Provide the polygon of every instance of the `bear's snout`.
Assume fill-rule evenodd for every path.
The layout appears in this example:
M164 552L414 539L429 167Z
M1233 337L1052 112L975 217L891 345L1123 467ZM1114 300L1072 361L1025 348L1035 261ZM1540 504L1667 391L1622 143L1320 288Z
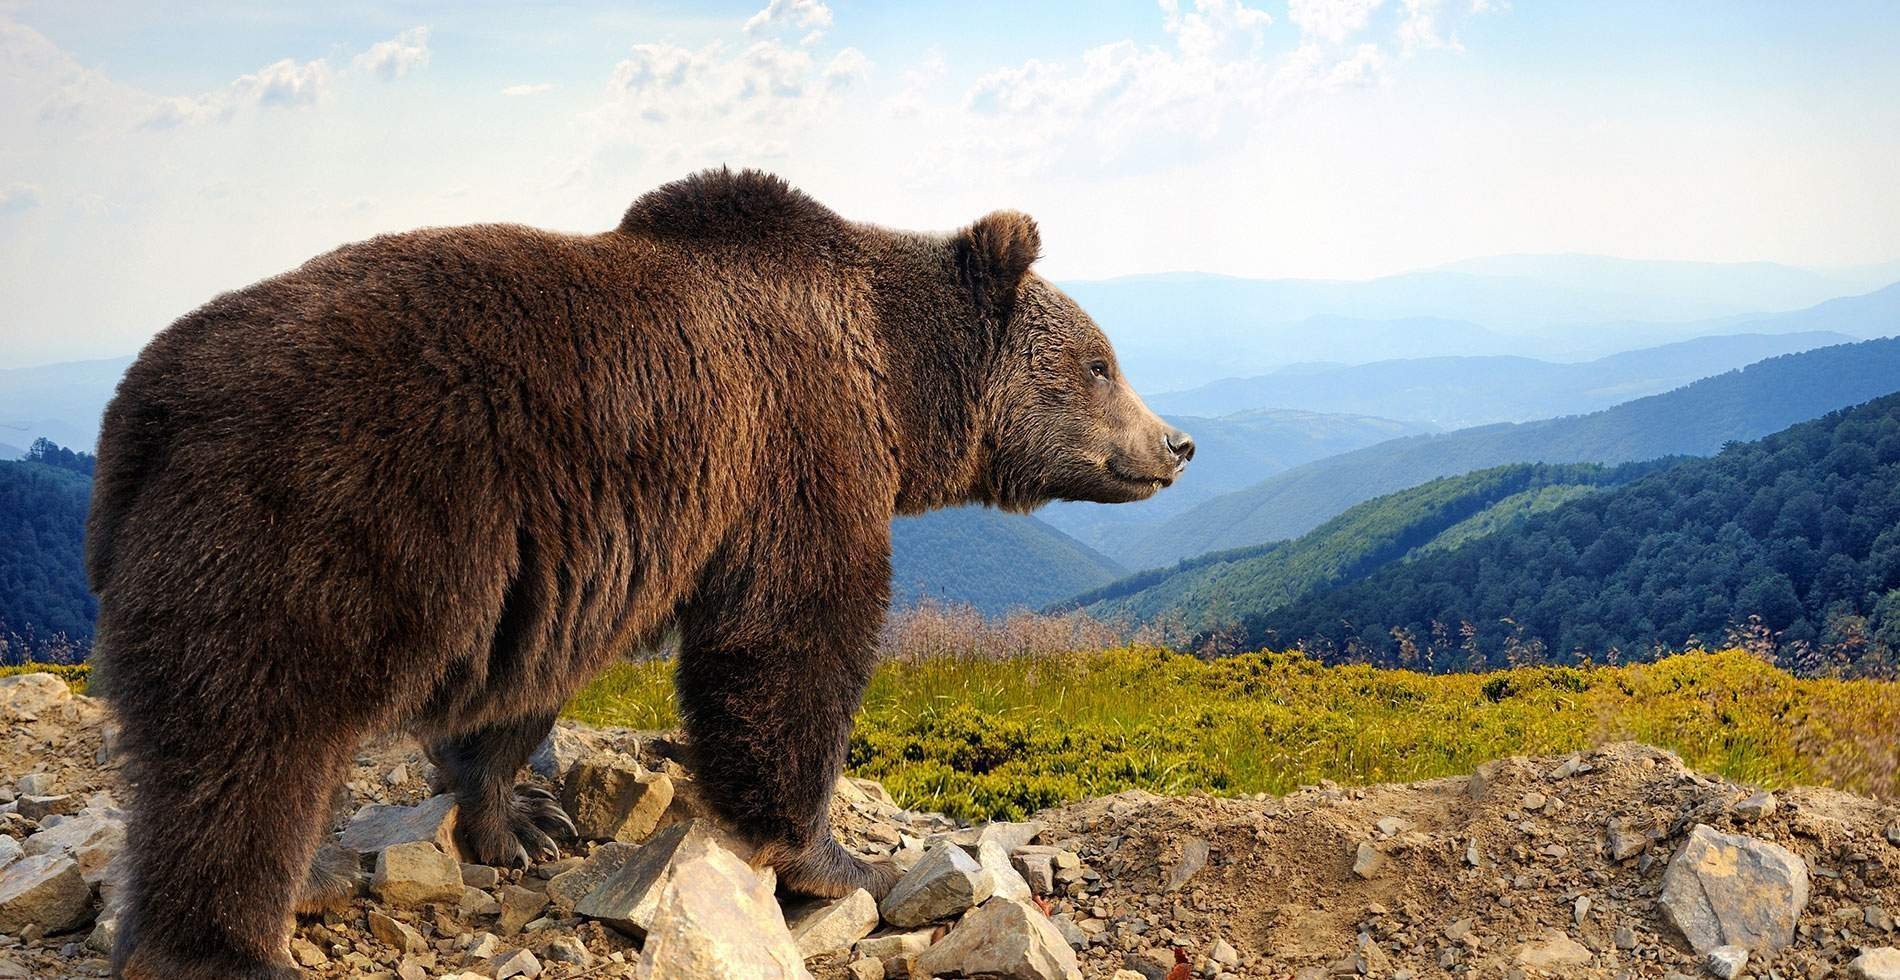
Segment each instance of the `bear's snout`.
M1176 461L1176 474L1184 471L1194 455L1195 445L1191 435L1181 430L1169 427L1164 434L1163 441L1166 448Z

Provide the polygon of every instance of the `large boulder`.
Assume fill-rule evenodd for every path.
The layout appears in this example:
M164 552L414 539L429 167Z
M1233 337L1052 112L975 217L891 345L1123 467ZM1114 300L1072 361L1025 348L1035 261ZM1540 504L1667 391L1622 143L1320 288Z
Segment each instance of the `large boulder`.
M871 933L880 922L876 900L865 889L859 889L844 897L836 899L806 899L794 902L785 908L786 922L802 955L807 958L848 948Z
M396 845L419 842L426 843L459 861L461 857L455 839L457 809L453 795L442 794L430 798L415 806L373 805L363 807L354 815L337 841L342 847L359 855L373 855Z
M671 779L663 772L648 772L632 758L616 753L588 757L574 764L567 773L563 789L563 807L572 819L581 838L636 843L644 840L654 832L673 800L674 788Z
M1809 899L1809 874L1803 859L1779 845L1747 836L1722 833L1699 823L1667 866L1660 901L1665 917L1677 928L1700 956L1722 946L1738 946L1757 953L1778 951L1792 942L1799 917Z
M73 699L70 686L51 673L38 672L0 678L0 720L13 721L36 721L42 712L69 702Z
M453 905L461 899L464 889L459 862L429 842L415 841L395 845L380 852L376 859L372 888L383 901L396 906L416 906L434 903Z
M995 897L962 919L942 940L922 951L913 962L913 975L994 977L1000 980L1079 980L1082 976L1076 954L1044 913L1030 903Z
M91 917L91 890L83 877L78 863L70 856L58 852L24 857L0 871L0 933L18 936L28 925L36 925L47 932L60 932L85 924Z
M957 915L985 901L992 893L994 884L989 872L956 843L940 841L929 848L922 859L898 881L879 906L884 920L896 926L908 928Z
M698 980L810 980L811 976L774 897L773 878L757 874L731 851L706 837L686 854L675 852L677 872L666 877L650 920L635 976L647 980L691 978Z
M667 882L681 874L695 874L709 852L732 852L737 845L711 822L695 820L667 827L648 842L573 907L577 915L595 919L637 938L645 936L652 923Z

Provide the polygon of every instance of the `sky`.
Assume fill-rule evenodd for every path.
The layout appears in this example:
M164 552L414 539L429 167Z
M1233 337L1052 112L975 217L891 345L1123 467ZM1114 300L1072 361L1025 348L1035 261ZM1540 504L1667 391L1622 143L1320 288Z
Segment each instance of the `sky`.
M192 307L345 242L415 226L510 221L579 232L607 230L640 192L709 165L753 166L777 172L848 217L898 227L949 230L1001 206L1028 210L1043 227L1045 275L1070 279L1188 270L1260 277L1366 278L1484 255L1549 252L1843 268L1900 260L1900 4L1490 0L1179 0L1069 3L752 0L731 3L451 2L0 2L0 367L126 354Z

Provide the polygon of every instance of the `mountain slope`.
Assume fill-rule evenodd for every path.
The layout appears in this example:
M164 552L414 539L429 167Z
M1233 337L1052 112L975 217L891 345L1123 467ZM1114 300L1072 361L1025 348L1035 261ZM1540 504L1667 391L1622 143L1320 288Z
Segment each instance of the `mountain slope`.
M1519 357L1435 357L1346 365L1292 368L1254 377L1221 379L1189 390L1157 395L1147 401L1160 412L1217 415L1258 408L1283 407L1332 412L1352 412L1426 421L1448 429L1596 411L1635 398L1659 393L1770 357L1858 339L1838 332L1808 332L1707 337L1575 363L1559 363Z
M1197 554L1297 537L1356 503L1444 476L1515 462L1624 462L1673 455L1707 455L1730 441L1753 439L1826 412L1900 390L1900 339L1885 339L1831 347L1774 358L1660 395L1646 397L1593 414L1518 424L1505 424L1401 439L1307 464L1241 491L1209 500L1144 533L1117 557L1129 567L1157 567Z
M909 605L926 598L970 604L992 615L1020 607L1032 608L1101 585L1126 573L1121 566L1035 518L976 507L964 507L893 520L893 605Z
M60 444L89 452L94 444L104 408L133 357L68 362L23 368L0 369L0 442L24 446L37 437L47 437Z
M1055 502L1038 513L1042 520L1113 558L1139 532L1214 497L1247 487L1299 464L1408 435L1434 431L1428 426L1374 417L1286 410L1262 410L1215 418L1168 416L1168 422L1194 435L1198 449L1194 463L1175 485L1144 502L1110 505L1075 502Z
M1355 506L1297 540L1210 554L1187 560L1169 570L1144 573L1111 584L1062 604L1082 608L1102 619L1144 621L1166 616L1197 632L1237 623L1244 617L1282 606L1316 590L1354 581L1391 562L1495 533L1525 518L1604 487L1623 484L1666 464L1639 463L1611 469L1595 465L1515 464L1437 480Z
M1413 655L1433 668L1494 666L1509 657L1644 656L1657 647L1723 643L1731 630L1759 617L1758 643L1774 643L1796 668L1891 672L1900 643L1900 395L1891 395L1793 427L1754 443L1732 445L1713 458L1687 461L1622 487L1591 494L1456 548L1378 570L1362 581L1246 617L1247 635L1256 643L1297 641L1323 654L1398 663Z

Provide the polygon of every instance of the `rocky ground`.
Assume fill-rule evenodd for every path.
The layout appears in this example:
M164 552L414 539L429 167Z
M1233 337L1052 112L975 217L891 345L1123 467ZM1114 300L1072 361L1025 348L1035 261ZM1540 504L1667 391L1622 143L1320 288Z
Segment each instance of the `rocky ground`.
M1894 917L1900 914L1900 807L1818 788L1765 793L1690 771L1668 752L1625 743L1566 758L1499 760L1467 778L1359 788L1315 786L1278 799L1165 798L1132 791L1045 812L1029 823L970 827L896 806L876 783L841 780L833 811L841 838L856 851L893 858L908 872L882 904L863 892L831 903L781 898L701 805L677 742L669 735L562 727L533 761L532 780L557 798L588 840L564 845L569 856L522 871L464 864L455 843L451 800L430 795L430 768L415 745L397 740L363 749L331 844L357 854L366 881L359 897L299 922L290 950L312 977L488 977L875 978L908 976L1181 980L1250 977L1838 977L1900 980ZM102 977L116 910L115 858L124 834L108 713L46 674L0 679L0 977Z

